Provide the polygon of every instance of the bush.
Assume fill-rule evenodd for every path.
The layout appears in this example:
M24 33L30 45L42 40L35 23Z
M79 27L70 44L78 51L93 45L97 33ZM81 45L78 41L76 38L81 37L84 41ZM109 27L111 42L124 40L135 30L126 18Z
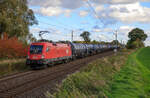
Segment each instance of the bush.
M16 58L25 57L27 54L27 46L26 46L21 42L17 39L19 38L14 37L10 38L8 38L7 34L4 34L4 35L3 39L0 39L0 58Z
M49 93L46 93L46 97L49 98L107 98L106 93L109 89L110 91L109 85L112 81L115 74L120 71L121 67L123 67L124 64L127 59L128 53L131 53L129 52L123 52L126 54L122 54L120 51L117 55L102 58L95 61L91 63L86 67L80 70L81 71L76 73L72 75L71 75L66 79L64 80L62 84L59 88L58 92L54 93L53 95Z
M141 40L137 39L138 40L134 41L129 40L127 44L127 48L130 49L134 49L144 47L144 44Z

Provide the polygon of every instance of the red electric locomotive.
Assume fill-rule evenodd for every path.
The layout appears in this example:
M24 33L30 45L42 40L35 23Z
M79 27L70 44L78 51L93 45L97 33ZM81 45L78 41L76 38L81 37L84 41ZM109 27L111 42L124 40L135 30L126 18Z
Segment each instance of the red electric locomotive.
M52 65L57 62L63 61L67 61L67 60L72 58L72 52L70 44L60 43L44 42L34 42L36 43L32 43L30 46L28 53L28 55L26 63L28 66L29 64L31 68L42 67L46 67Z

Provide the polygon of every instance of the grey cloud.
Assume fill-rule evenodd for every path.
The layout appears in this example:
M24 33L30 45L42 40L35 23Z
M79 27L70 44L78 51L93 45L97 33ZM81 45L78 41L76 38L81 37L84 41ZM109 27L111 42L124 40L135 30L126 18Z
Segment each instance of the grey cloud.
M55 7L59 7L57 6L64 8L71 9L75 9L80 7L84 4L82 0L29 0L31 1L28 0L29 5L34 6L48 7L52 7L50 6Z
M62 3L61 4L62 7L70 9L75 9L81 7L83 5L83 1L81 0L61 0Z
M109 0L90 0L88 1L92 1L96 3L103 4L107 4L111 1Z
M59 0L28 0L29 5L32 6L38 6L45 7L56 6L60 5L60 4Z
M102 23L104 28L110 25L112 25L116 23L117 23L118 20L110 16L110 13L114 11L116 9L112 9L106 8L103 10L98 12L99 19L101 20L101 24Z

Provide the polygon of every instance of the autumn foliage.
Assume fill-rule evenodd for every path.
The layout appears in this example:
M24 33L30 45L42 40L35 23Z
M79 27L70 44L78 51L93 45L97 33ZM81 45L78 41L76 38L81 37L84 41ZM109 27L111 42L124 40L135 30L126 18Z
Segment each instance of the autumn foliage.
M3 39L0 39L0 58L16 58L25 57L27 54L27 46L23 45L23 43L18 40L19 39L15 37L9 38L8 38L7 34L4 34Z

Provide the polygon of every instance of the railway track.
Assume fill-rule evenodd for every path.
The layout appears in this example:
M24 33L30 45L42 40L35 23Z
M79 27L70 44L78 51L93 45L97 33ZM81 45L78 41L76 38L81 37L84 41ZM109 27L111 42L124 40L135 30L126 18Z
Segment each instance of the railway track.
M0 83L6 81L19 77L27 75L33 73L35 71L27 71L28 72L15 73L17 74L10 75L0 78Z
M104 53L88 57L81 59L76 60L72 62L70 62L66 64L61 64L44 70L30 71L25 73L17 74L19 75L10 76L6 78L2 79L0 79L0 98L15 98L19 96L21 98L20 95L29 91L42 85L46 84L51 81L57 81L62 80L61 77L66 77L67 75L77 71L78 70L82 67L86 65L87 63L92 61L96 59L97 58L110 55L114 53L112 52L106 52L108 53Z

